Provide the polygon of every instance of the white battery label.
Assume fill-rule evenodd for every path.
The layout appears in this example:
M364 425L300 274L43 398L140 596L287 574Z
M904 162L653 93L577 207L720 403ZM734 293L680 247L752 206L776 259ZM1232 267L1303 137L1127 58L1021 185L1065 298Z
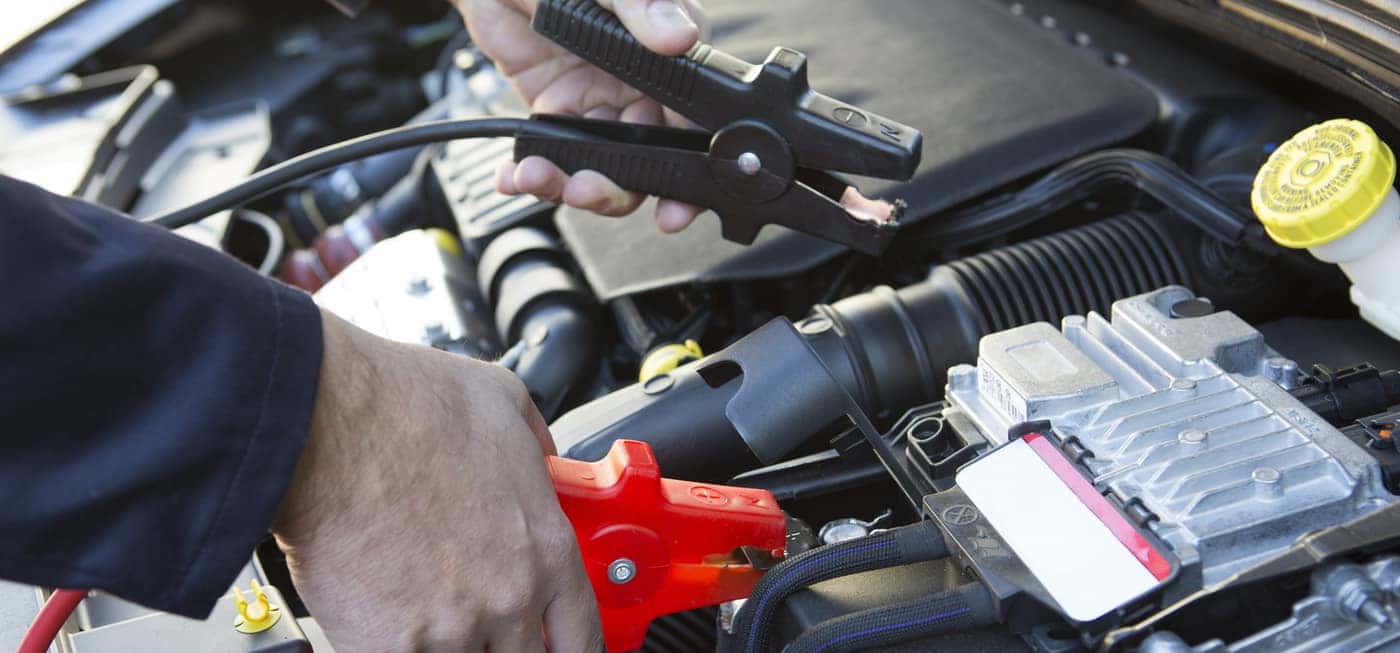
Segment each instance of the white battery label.
M1149 591L1171 575L1170 562L1081 475L1048 438L1033 432L965 466L956 476L956 483L1068 616L1078 621L1089 622Z

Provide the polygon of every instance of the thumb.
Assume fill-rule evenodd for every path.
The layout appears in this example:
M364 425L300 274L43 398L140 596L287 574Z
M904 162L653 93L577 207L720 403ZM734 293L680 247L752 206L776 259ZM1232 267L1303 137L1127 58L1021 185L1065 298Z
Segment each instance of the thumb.
M657 53L667 55L678 55L686 53L700 38L700 30L686 3L679 0L598 0L600 5L614 12L629 31L647 48Z

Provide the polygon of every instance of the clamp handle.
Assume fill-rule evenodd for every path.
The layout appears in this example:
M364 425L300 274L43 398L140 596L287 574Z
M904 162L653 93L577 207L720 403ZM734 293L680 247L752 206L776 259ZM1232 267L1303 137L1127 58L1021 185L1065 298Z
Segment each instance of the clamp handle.
M712 132L743 120L755 120L774 128L790 145L797 166L905 181L913 176L921 159L922 137L918 130L813 91L808 84L806 57L801 52L776 47L762 65L751 64L702 43L683 56L660 56L643 46L614 15L592 0L539 0L532 26L534 30Z
M685 482L663 478L649 446L642 442L618 440L605 458L596 463L548 457L549 470L562 508L573 527L600 610L606 647L610 651L631 651L642 647L648 625L656 617L748 596L762 572L735 556L735 551L752 548L780 556L786 543L787 521L768 491Z
M777 224L843 245L867 254L879 255L890 245L896 230L894 223L878 223L853 217L839 202L847 183L820 171L793 168L784 144L766 128L751 121L737 123L714 136L701 131L539 114L531 117L599 137L585 141L520 133L515 137L514 158L518 161L533 155L548 159L568 174L590 169L604 175L624 189L706 207L716 212L721 222L721 236L733 242L751 245L765 224ZM757 151L770 165L753 174L744 174L735 159L736 149ZM725 144L739 139L743 146Z

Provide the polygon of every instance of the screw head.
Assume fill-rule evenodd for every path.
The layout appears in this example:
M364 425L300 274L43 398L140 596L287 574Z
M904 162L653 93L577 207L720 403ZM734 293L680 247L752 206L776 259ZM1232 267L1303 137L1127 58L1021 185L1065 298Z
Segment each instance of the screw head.
M610 563L607 571L609 580L613 583L621 585L631 582L636 576L637 568L634 562L625 558L620 558Z
M737 161L740 171L747 175L751 176L756 174L762 169L762 162L758 155L752 152L744 152L738 156Z

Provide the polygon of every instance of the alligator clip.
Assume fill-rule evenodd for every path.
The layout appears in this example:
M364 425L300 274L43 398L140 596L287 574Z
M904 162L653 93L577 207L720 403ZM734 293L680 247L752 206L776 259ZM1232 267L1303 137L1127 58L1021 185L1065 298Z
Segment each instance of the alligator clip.
M784 555L788 520L769 491L694 483L662 478L655 458L647 443L619 439L602 461L588 462L548 457L549 470L559 501L574 530L590 582L598 602L607 651L632 651L642 646L649 623L659 616L747 597L763 572Z
M543 156L570 174L585 169L597 171L627 189L714 209L721 220L724 239L750 245L764 224L778 224L871 254L880 254L891 242L899 211L887 221L855 216L840 203L849 184L826 171L850 173L870 177L906 180L914 175L921 157L922 137L918 130L814 92L808 85L805 54L777 47L762 65L753 65L701 43L684 56L662 56L646 50L613 14L590 0L540 0L534 17L533 29L685 117L705 130L667 128L540 114L531 118L567 126L596 138L586 141L517 134L514 155L517 161L529 156Z

